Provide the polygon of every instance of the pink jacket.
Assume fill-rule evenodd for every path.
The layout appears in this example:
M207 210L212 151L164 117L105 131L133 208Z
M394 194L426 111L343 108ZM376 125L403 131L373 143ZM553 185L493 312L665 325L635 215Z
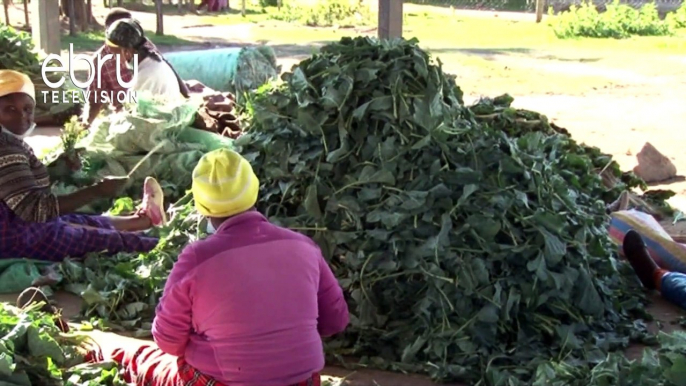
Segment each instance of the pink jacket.
M308 237L274 225L258 212L251 211L229 219L210 237L187 246L179 256L168 279L156 313L152 333L160 349L169 354L184 357L188 363L203 373L232 386L286 386L303 381L324 368L324 357L321 336L329 336L343 331L349 322L348 309L340 286L315 243Z

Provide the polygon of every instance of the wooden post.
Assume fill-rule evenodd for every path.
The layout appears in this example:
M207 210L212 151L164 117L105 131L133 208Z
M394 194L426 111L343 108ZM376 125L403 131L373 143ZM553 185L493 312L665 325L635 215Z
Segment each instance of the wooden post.
M385 39L402 38L403 11L403 0L379 0L378 35L379 39Z
M76 31L76 22L75 9L74 0L68 0L68 8L69 26L69 30L70 36L76 36L77 32Z
M80 8L81 21L81 31L83 32L87 32L89 28L89 23L87 5L85 0L81 0L79 4L81 9Z
M5 19L5 24L8 26L10 26L9 12L9 1L11 0L3 0L4 13Z
M159 35L164 35L163 22L163 1L161 0L155 0L156 9L157 17L157 27L156 34Z
M47 54L55 54L60 55L61 49L60 37L61 31L59 13L60 13L59 0L35 0L30 3L32 22L32 36L36 48L43 51Z
M28 2L29 4L29 0L24 0L24 5L25 21L25 25L28 29L30 26L30 22L29 7Z
M87 24L89 27L93 24L94 20L92 12L92 0L87 0L86 4L87 20Z
M536 0L536 5L535 3L536 9L536 23L540 23L542 21L546 0Z

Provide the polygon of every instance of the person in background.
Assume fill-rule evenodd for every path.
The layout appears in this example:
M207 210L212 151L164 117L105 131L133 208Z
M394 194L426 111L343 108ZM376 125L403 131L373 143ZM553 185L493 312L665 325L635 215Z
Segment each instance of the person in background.
M118 7L113 7L110 11L106 17L105 22L105 29L109 28L113 23L119 20L128 19L132 19L133 17L132 13L124 8ZM104 44L101 48L107 47Z
M35 155L32 149L23 139L34 130L35 87L27 75L11 70L0 70L0 258L27 258L52 261L60 261L67 257L80 257L93 252L117 253L150 251L158 244L158 239L142 236L135 232L145 230L165 222L162 191L158 183L152 178L146 179L142 211L135 216L121 217L90 216L73 214L78 209L102 198L115 197L117 193L127 182L126 178L106 179L92 186L64 196L56 196L51 191L51 183L47 168Z
M208 12L217 12L219 9L219 1L217 0L201 0L200 4L198 5L197 10L199 10L204 7L206 6Z
M167 99L188 98L189 92L185 85L173 68L162 56L159 52L151 50L145 44L147 40L143 29L138 22L132 19L124 19L114 22L108 29L106 35L110 50L126 58L130 61L137 55L137 61L138 76L131 90L138 92L145 92L155 96L162 97Z
M84 109L84 123L89 126L106 105L102 101L96 98L97 93L104 91L120 92L124 90L117 80L116 75L119 70L124 82L130 82L133 76L132 72L126 66L123 60L118 67L114 58L103 63L100 71L101 83L100 88L94 80L88 88L89 98L86 102L86 109ZM126 19L131 19L132 15L129 11L123 8L116 7L111 9L105 20L105 29L109 28L115 21ZM98 58L112 53L107 45L103 44L94 54L92 59L98 72ZM112 106L117 110L121 109L122 105L116 100L112 102ZM97 79L97 75L92 79Z
M126 65L126 60L121 60L117 66L116 55L102 64L100 72L101 85L98 87L97 82L93 81L90 85L88 91L89 100L86 103L86 109L84 109L83 121L86 127L90 126L101 111L107 106L103 103L102 98L97 98L103 92L116 94L126 90L119 82L117 78L117 73L121 74L121 78L124 83L128 83L132 81L133 77L133 72ZM128 10L121 8L113 8L108 14L105 20L106 31L116 22L122 20L133 20L132 15ZM106 55L114 55L120 52L114 47L106 43L94 54L93 62L96 66L96 71L98 64L97 59L98 55L103 58ZM159 52L157 48L149 39L146 38L139 49L149 52ZM116 98L110 102L113 108L117 111L121 110L122 104ZM189 92L185 83L181 82L179 86L182 92L188 96ZM97 79L97 75L92 79Z
M651 256L642 238L638 232L631 230L624 237L622 247L625 256L630 263L644 287L650 290L657 290L661 293L662 297L674 304L686 310L686 275L678 272L671 272L660 268Z
M137 385L159 386L166 385L280 385L320 386L319 372L325 367L322 338L342 332L349 322L348 308L342 290L317 245L308 237L272 224L254 208L257 201L259 182L247 160L231 150L221 149L205 154L193 172L192 190L197 211L207 218L209 237L185 247L171 271L156 311L152 333L157 346L144 346L135 351L115 350L113 359L123 366L126 380Z

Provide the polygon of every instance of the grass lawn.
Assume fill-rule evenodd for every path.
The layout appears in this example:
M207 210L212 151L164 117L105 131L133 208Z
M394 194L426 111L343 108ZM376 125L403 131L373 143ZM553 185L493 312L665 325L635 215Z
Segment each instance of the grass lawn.
M613 86L632 76L651 77L684 71L684 65L665 64L664 58L679 56L686 52L686 30L681 30L676 36L658 37L637 37L623 40L582 38L562 40L555 36L549 24L554 18L546 16L543 23L535 23L533 14L515 14L503 12L454 11L448 8L411 4L405 4L404 37L419 39L420 44L443 62L445 70L455 74L466 92L477 89L489 94L493 90L529 93L558 93L573 94ZM372 11L368 16L367 26L352 28L316 28L274 20L277 8L265 8L249 8L243 18L238 8L221 14L198 16L190 13L186 17L197 19L197 25L231 26L247 32L241 35L242 42L268 44L274 47L279 57L299 59L316 51L317 47L345 36L376 35L376 16ZM103 33L92 33L74 37L64 36L63 48L73 43L76 50L93 51L103 42ZM161 47L197 45L198 42L170 36L158 36L148 32L154 43ZM167 8L168 14L176 14L174 6ZM227 32L226 41L232 42L231 32ZM240 7L240 2L231 2L236 7ZM140 11L149 12L153 10L145 8Z
M507 17L496 17L492 12L471 12L465 15L459 11L454 12L447 8L407 4L405 8L404 23L404 37L417 37L424 46L433 49L535 49L622 51L629 51L645 53L664 53L683 54L686 50L686 30L681 30L677 36L661 37L639 37L621 40L584 38L563 40L556 37L549 24L553 19L546 16L543 23L535 24L533 15L519 16L517 21ZM270 19L270 15L276 14L277 10L271 7L264 9L253 9L243 18L238 11L210 16L202 16L202 23L217 25L231 25L249 23L261 26L256 32L258 38L277 43L285 43L300 44L313 41L335 40L344 35L356 35L360 33L354 29L311 28L294 25L285 25ZM376 14L371 14L369 22L371 28L376 26Z
M69 50L69 44L73 44L74 51L95 51L104 43L104 32L90 32L85 34L79 34L76 36L69 36L71 35L62 36L61 42L63 50ZM199 42L187 40L171 35L158 36L152 31L146 31L146 36L156 45L161 47L178 46L189 46L198 45Z
M590 89L607 87L619 81L613 70L635 73L646 76L655 75L662 57L681 55L686 51L686 30L679 31L676 36L658 37L636 37L622 40L581 38L563 40L556 37L550 24L555 18L546 16L543 23L536 24L534 15L485 12L453 11L448 8L406 4L404 19L404 36L418 38L422 46L441 59L447 71L455 73L467 90L489 79L501 79L506 84L495 88L515 92L519 90L531 93L580 93ZM249 24L251 40L277 47L287 47L286 53L291 56L296 46L306 56L318 45L337 40L344 36L355 36L363 34L375 35L376 15L370 14L369 27L345 28L315 28L275 21L271 16L278 12L275 8L253 10L243 18L238 12L202 17L202 24L223 25ZM545 69L533 68L534 64Z

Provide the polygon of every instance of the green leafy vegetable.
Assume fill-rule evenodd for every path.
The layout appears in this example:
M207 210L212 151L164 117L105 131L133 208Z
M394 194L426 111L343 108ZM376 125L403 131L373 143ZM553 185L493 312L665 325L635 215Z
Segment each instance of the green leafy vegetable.
M577 376L587 385L601 386L629 371L633 381L643 379L630 370L648 368L663 385L670 385L681 370L680 348L657 352L659 360L638 364L618 359L622 348L648 334L641 319L644 299L632 270L616 258L607 230L606 206L623 191L643 182L621 172L612 158L591 147L578 144L562 129L553 126L540 114L511 108L512 98L506 95L468 107L463 105L461 89L412 41L378 42L368 38L344 39L297 65L281 84L262 87L246 109L254 114L249 133L237 141L262 181L259 209L275 222L311 235L320 245L345 290L353 320L347 332L326 342L330 359L359 358L359 366L427 373L437 380L458 380L476 385L561 385ZM86 316L104 318L110 328L134 330L138 336L148 336L154 309L179 249L200 237L201 222L188 196L173 206L173 222L161 231L162 241L157 250L140 255L124 254L105 259L90 255L83 264L68 260L61 266L67 289L83 296L87 303Z
M463 105L461 89L412 41L379 42L366 38L346 39L328 46L284 75L282 84L262 89L252 102L254 117L249 133L237 141L263 182L260 207L274 222L307 232L318 242L348 295L353 320L346 334L329 342L329 353L339 357L351 355L361 358L361 365L427 373L439 380L460 380L470 384L529 385L540 362L563 355L584 364L590 352L599 357L627 346L630 337L642 333L633 322L643 311L634 276L625 276L626 266L617 260L607 232L606 202L616 199L619 190L605 186L597 171L610 165L617 179L622 175L609 156L578 144L567 135L551 127L541 115L499 107L512 102L508 95L468 108Z
M84 363L95 345L87 336L61 333L53 320L53 316L37 311L40 306L21 310L6 303L0 303L0 383L16 386L42 385L47 386L61 386L69 379L68 385L125 385L113 364L109 363L109 374L100 370L108 364L90 364ZM98 368L96 373L92 368Z

